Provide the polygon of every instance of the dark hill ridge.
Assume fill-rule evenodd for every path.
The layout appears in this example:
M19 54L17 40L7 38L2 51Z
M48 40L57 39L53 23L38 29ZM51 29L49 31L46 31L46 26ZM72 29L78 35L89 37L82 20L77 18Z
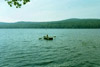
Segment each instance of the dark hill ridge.
M100 19L68 19L66 20L57 21L43 22L27 22L29 21L25 22L27 21L22 21L14 23L5 23L1 22L0 24L0 28L100 28Z

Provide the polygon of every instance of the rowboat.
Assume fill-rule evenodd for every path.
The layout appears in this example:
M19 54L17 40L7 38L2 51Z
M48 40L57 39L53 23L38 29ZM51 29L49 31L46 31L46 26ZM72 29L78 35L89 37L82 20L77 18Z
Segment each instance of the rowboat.
M53 37L50 37L47 35L43 37L45 40L53 40Z

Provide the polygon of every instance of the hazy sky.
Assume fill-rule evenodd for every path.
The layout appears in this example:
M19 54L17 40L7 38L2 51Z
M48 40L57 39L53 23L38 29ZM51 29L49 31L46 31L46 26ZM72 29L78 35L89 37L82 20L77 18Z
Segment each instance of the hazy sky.
M32 1L24 6L22 6L22 8L17 9L13 6L14 7L9 7L7 3L6 4L5 0L1 0L0 3L0 22L9 22L24 21L53 21L66 19L73 18L100 18L100 0L29 0Z

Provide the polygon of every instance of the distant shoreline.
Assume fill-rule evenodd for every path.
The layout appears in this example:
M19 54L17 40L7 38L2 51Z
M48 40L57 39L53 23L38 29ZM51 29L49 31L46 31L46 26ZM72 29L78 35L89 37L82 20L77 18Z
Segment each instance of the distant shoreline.
M0 29L9 29L7 28L11 29L13 28L14 29L42 29L40 28L45 29L100 29L100 19L68 19L66 20L59 21L45 22L28 22L22 21L14 23L6 23L0 22Z
M0 28L1 29L100 29L100 28Z

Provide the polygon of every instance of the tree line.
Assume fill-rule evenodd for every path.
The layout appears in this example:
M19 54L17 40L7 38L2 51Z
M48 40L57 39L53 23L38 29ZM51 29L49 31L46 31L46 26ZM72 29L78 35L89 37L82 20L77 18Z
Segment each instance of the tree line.
M0 23L0 28L100 28L100 19L69 19L67 20L58 21L46 22L23 22L9 23Z

